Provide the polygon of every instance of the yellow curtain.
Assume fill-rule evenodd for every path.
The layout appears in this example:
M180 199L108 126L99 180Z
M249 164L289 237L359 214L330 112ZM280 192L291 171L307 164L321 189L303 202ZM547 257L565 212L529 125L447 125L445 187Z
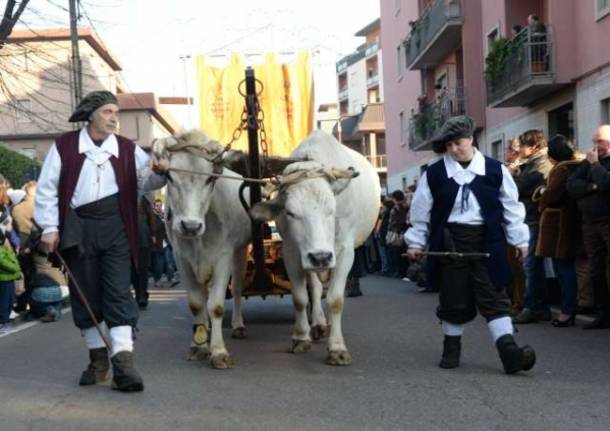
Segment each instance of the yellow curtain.
M286 156L311 132L313 125L313 80L309 52L300 52L292 64L279 64L274 53L266 54L264 63L254 66L255 77L263 83L263 91L258 101L264 113L264 123L268 143L269 155ZM198 97L200 108L199 125L206 134L224 144L229 142L236 128L240 123L241 114L244 107L244 98L239 94L238 87L245 75L245 67L237 54L233 54L227 66L220 68L207 64L204 56L198 56L196 60L198 88ZM239 140L233 144L233 148L247 151L247 134L245 130ZM245 84L241 90L245 92Z

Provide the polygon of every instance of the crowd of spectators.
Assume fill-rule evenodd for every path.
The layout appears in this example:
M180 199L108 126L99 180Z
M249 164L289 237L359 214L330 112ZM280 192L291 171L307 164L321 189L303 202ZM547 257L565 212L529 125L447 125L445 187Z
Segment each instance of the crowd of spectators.
M14 330L13 321L20 316L25 319L38 319L44 322L54 322L60 319L63 306L69 304L69 289L66 271L53 256L49 256L40 244L41 231L34 220L34 200L36 192L36 181L26 182L21 188L12 188L10 182L0 174L0 335ZM141 309L146 308L148 301L148 284L152 276L156 288L173 287L177 284L175 260L166 234L162 200L157 199L151 204L148 197L142 196L140 203L140 215L139 220L141 256L145 257L139 262L140 272L133 271L132 282L137 302Z

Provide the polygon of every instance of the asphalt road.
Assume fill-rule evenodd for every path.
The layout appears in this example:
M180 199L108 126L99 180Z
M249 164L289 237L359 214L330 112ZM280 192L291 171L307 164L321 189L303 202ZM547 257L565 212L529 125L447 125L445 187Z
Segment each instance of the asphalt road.
M416 293L414 286L400 281L370 276L363 280L364 297L346 299L344 333L355 363L342 369L325 365L325 344L316 344L308 354L288 354L293 316L291 298L251 299L244 303L244 316L249 337L245 340L231 340L229 329L225 330L228 348L237 364L233 370L213 370L205 363L187 362L184 358L189 345L191 326L184 290L153 290L151 305L142 315L136 348L136 363L147 385L144 393L126 394L114 392L107 386L79 387L76 382L87 361L87 353L78 331L73 327L70 314L53 324L37 324L0 339L0 431L247 430L606 430L610 429L610 331L582 331L581 327L558 329L542 323L523 327L517 341L530 343L538 352L538 364L529 374L505 376L484 322L479 318L468 327L463 341L462 366L456 370L442 370L437 367L443 338L434 315L436 296Z

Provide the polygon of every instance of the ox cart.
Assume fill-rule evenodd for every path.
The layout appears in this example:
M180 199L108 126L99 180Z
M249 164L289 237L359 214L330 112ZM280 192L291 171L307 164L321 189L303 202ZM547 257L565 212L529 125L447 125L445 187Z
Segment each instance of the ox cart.
M264 114L259 103L259 98L264 90L261 82L257 80L253 69L249 67L245 70L245 78L237 89L244 98L244 107L241 124L236 130L233 136L233 140L237 139L243 130L247 130L248 142L248 152L245 164L240 169L247 179L240 188L240 201L245 210L249 211L251 206L261 201L262 197L262 184L279 175L287 164L297 161L293 159L274 157L268 154L267 139L264 126ZM259 296L264 299L268 296L281 296L291 293L291 286L284 264L282 254L282 241L272 225L251 220L252 242L248 250L248 261L241 295L247 299L251 296ZM249 189L249 204L245 197L246 189ZM244 83L245 91L241 88Z

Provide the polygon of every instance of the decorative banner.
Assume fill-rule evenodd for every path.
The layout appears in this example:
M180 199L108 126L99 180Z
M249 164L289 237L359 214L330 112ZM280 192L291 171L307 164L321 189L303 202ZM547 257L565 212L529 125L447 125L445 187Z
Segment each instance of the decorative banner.
M313 127L313 81L309 53L304 51L299 53L293 63L283 64L277 62L275 54L271 53L266 54L264 64L254 65L255 77L263 83L263 91L259 98L259 102L264 114L264 125L267 136L269 155L288 156L295 147L308 136ZM245 66L241 62L238 54L233 54L228 65L221 68L206 64L204 56L198 56L196 60L200 112L199 125L207 135L223 144L228 143L239 125L244 107L244 97L239 94L238 87L245 77ZM239 140L233 143L233 148L248 151L247 131L244 131ZM245 92L245 84L242 84L242 91Z

